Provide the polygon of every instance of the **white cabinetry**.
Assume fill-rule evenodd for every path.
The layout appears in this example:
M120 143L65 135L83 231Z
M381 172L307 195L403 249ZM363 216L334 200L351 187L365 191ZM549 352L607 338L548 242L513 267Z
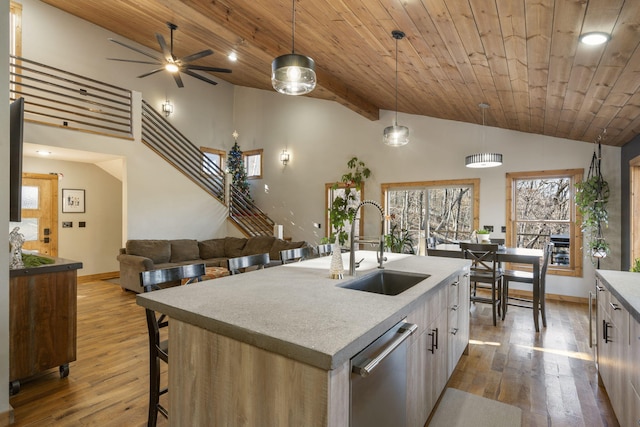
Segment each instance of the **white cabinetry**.
M462 271L454 279L435 290L424 303L412 311L407 317L407 321L419 325L410 342L408 351L407 376L407 414L408 426L423 427L426 422L462 353L467 346L469 333L469 296L468 275L466 271ZM457 310L450 309L457 304ZM451 333L456 328L456 334Z
M619 423L623 426L640 426L640 400L638 396L638 387L640 383L638 363L640 359L640 326L603 281L599 277L596 283L597 301L597 360L599 377L606 390Z

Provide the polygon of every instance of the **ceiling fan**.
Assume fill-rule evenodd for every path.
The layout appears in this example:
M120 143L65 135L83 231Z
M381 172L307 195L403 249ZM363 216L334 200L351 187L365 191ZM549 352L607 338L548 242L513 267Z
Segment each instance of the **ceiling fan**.
M194 65L190 63L214 53L211 49L207 49L178 59L173 53L173 33L178 27L174 23L166 22L171 34L170 46L167 46L164 37L160 34L156 33L156 38L160 46L163 57L149 53L109 37L109 40L113 42L142 54L155 60L154 62L150 61L133 60L113 58L106 59L117 61L147 64L160 65L160 67L137 77L143 78L161 71L165 70L171 73L178 87L185 87L179 73L183 73L190 76L211 84L216 85L217 82L196 73L192 70L227 73L232 73L230 69Z

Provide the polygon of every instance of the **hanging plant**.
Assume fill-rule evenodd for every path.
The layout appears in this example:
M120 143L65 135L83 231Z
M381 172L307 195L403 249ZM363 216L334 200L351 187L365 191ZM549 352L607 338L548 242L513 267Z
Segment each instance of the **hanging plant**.
M332 202L331 208L329 210L329 220L331 233L326 242L335 242L335 237L337 234L340 245L344 245L348 238L348 234L345 228L347 224L352 223L355 219L355 211L357 199L357 193L361 190L363 182L370 176L371 172L366 166L364 162L353 156L348 162L347 165L349 172L343 174L340 181L335 183L332 188L334 190L338 189L341 183L344 184L344 195L337 195Z
M608 215L607 206L610 194L610 190L609 185L602 175L600 170L601 152L601 147L598 143L598 152L594 151L587 179L576 184L575 202L579 212L582 216L581 228L587 240L587 246L592 257L598 259L606 257L610 251L609 245L605 240L603 233L603 227L608 227Z

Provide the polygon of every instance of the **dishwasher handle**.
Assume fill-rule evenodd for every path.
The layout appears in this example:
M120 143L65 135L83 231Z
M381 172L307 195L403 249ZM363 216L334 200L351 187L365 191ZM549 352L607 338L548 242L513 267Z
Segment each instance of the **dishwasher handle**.
M381 362L399 346L417 329L417 324L406 323L400 327L397 332L399 335L384 348L375 358L364 361L367 362L365 366L355 365L352 368L352 372L357 374L363 377L367 377L376 367Z

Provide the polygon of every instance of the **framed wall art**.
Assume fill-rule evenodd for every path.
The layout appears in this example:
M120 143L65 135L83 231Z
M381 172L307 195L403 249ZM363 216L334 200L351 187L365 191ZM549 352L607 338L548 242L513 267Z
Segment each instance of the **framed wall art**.
M81 189L62 189L62 213L85 213L85 190Z

